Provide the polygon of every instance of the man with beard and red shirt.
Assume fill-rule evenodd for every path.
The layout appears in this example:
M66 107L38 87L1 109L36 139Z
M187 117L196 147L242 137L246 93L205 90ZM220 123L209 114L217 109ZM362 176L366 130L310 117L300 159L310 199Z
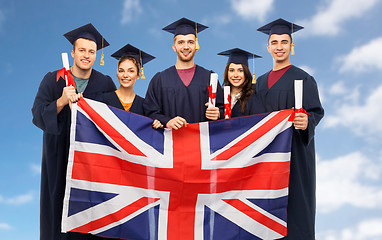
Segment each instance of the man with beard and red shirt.
M208 27L185 18L183 18L162 29L174 34L173 44L172 47L177 55L177 59L176 64L161 72L158 72L152 79L148 87L144 103L144 107L145 115L153 119L158 119L166 128L178 129L190 123L201 122L211 120L216 120L223 115L223 94L219 83L217 88L216 107L206 107L209 97L210 71L194 63L194 58L195 54L198 50L197 33Z

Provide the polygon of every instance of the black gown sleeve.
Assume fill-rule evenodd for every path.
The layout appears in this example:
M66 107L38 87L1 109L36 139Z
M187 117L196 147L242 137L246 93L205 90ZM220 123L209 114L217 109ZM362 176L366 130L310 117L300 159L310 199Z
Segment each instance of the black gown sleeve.
M152 79L148 87L143 105L144 112L145 116L152 118L153 120L157 119L158 120L165 126L170 119L171 121L171 117L167 116L162 112L162 108L161 106L163 105L162 100L163 98L161 88L162 90L161 81L161 73L158 72Z
M46 133L58 135L62 129L62 120L67 110L68 106L65 106L57 116L57 100L62 94L62 90L64 87L65 82L61 79L56 83L56 74L53 72L48 72L45 76L41 82L37 93L35 99L32 109L32 113L33 117L32 122Z

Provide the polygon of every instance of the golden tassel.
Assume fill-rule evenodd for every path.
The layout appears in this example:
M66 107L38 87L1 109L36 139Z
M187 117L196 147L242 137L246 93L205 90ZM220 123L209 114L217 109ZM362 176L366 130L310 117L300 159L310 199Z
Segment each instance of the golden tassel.
M256 84L255 73L253 72L252 84Z
M197 23L195 23L195 29L196 33L195 31L196 41L196 45L195 49L198 50L199 50L200 47L198 41L197 32L198 34L197 27Z
M104 66L104 54L101 54L101 58L100 63L101 66Z
M143 72L143 67L141 67L141 79L145 79L144 70Z
M291 55L295 55L294 47L294 43L292 41L291 46Z

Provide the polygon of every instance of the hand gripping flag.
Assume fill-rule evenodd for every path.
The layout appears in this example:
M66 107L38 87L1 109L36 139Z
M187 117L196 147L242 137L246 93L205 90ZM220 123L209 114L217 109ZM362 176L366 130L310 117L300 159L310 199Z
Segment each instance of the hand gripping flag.
M128 239L190 240L215 239L279 239L287 234L286 211L287 202L292 128L289 119L294 110L286 110L264 114L218 121L189 124L185 127L174 131L168 129L154 130L151 126L152 120L145 117L113 108L101 103L87 99L82 99L72 108L71 140L62 223L62 232L82 232L106 237Z

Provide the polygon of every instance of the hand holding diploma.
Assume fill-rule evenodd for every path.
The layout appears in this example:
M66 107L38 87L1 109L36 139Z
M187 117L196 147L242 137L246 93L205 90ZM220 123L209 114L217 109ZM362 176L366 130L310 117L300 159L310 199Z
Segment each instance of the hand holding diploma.
M209 99L208 103L204 104L207 106L206 113L205 115L207 119L212 120L216 120L219 118L220 114L219 108L217 107L215 107L216 101L216 95L218 80L218 74L216 73L211 73L210 78L210 85L208 89L209 95Z
M296 80L294 81L295 95L295 116L293 122L295 129L297 129L306 130L306 129L308 125L308 117L302 107L303 89L303 80Z
M82 93L76 93L75 85L74 80L70 72L69 62L67 53L62 53L62 60L64 68L61 69L57 72L56 81L58 81L60 77L64 77L66 82L66 87L63 88L62 95L59 99L58 98L56 104L57 108L57 114L59 114L64 107L68 104L71 106L72 103L76 102L82 97Z

